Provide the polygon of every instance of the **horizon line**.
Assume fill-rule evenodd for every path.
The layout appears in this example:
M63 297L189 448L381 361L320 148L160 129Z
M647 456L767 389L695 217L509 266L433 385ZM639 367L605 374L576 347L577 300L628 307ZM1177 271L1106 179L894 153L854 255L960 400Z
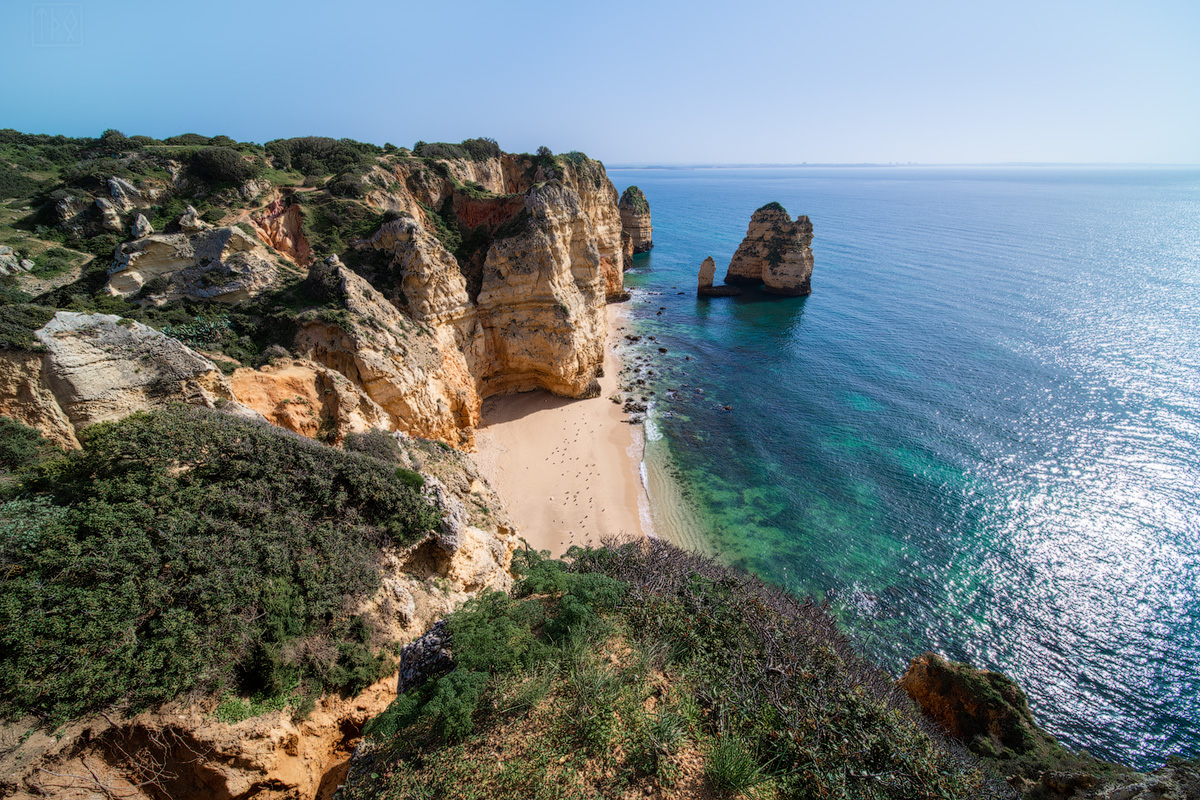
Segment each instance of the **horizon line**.
M1073 162L1051 161L961 162L763 162L741 163L703 162L657 162L623 162L605 166L609 169L694 169L792 167L818 168L891 167L1178 167L1200 167L1200 163L1146 162Z

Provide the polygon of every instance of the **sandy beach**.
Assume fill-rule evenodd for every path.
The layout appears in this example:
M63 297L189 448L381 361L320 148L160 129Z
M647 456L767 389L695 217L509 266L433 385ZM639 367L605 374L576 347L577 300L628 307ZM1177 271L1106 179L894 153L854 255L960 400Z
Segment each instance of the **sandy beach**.
M541 390L485 400L482 423L476 434L477 453L473 455L482 472L503 496L521 534L532 547L559 555L575 544L595 544L612 537L643 537L652 535L648 500L640 474L643 446L641 426L627 424L627 415L608 398L617 392L620 365L613 348L622 331L622 310L618 305L607 306L608 332L600 397L586 400L565 399Z

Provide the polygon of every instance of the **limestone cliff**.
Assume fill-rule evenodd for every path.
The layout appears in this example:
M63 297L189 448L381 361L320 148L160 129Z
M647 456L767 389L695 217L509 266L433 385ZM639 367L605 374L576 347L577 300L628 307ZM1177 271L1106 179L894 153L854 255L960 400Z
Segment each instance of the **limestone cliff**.
M813 268L813 257L810 245L813 237L812 223L807 216L798 216L793 222L784 207L777 203L770 203L760 208L752 215L746 235L732 258L725 277L725 284L763 285L766 292L790 295L805 295L811 293L811 276Z
M0 413L35 427L55 443L70 447L78 446L76 432L87 425L119 419L137 411L155 408L176 401L213 408L220 405L240 413L253 414L237 404L229 382L211 361L172 338L144 325L112 315L60 311L35 334L41 351L5 351L0 354Z
M306 358L341 373L357 386L388 415L388 428L471 448L474 428L479 422L479 398L461 351L443 352L440 334L404 314L360 276L346 268L335 256L313 265L309 280L323 283L334 293L341 308L338 312L309 313L302 317L294 348Z
M113 295L134 296L145 288L159 304L183 298L202 300L213 299L231 303L247 299L277 285L280 277L277 262L255 237L236 227L211 228L197 219L193 211L183 219L191 229L172 234L150 234L117 247L106 288Z
M259 237L277 251L285 255L300 267L307 267L312 263L313 257L310 245L303 232L303 222L299 205L292 205L287 199L277 196L263 207L250 215L249 219Z
M915 657L897 683L933 721L991 765L1019 794L1044 800L1189 800L1200 795L1200 762L1173 759L1153 773L1143 774L1123 766L1100 761L1087 753L1068 750L1036 723L1022 688L1003 674L949 661L934 652Z
M621 195L619 205L623 229L632 238L633 254L649 251L653 246L650 206L643 192L636 186L630 186Z
M229 378L230 388L240 403L260 414L271 423L309 437L332 443L340 443L348 433L360 433L377 428L388 428L391 420L388 414L356 385L340 373L311 361L285 358L257 369L242 368L235 370Z
M314 265L312 279L336 287L337 303L348 313L342 317L328 314L305 317L296 342L297 352L346 376L389 415L390 427L470 448L483 399L491 395L542 389L567 397L593 396L598 390L596 375L602 363L605 328L604 304L616 293L623 293L619 221L614 190L597 162L567 160L555 169L507 155L500 158L436 170L400 163L376 199L390 198L389 208L412 206L355 246L359 252L374 252L385 259L366 280L338 262ZM451 253L435 232L447 217L469 233L475 246ZM529 187L521 194L478 196L462 192L446 174L506 189ZM444 212L434 215L429 210L440 198Z

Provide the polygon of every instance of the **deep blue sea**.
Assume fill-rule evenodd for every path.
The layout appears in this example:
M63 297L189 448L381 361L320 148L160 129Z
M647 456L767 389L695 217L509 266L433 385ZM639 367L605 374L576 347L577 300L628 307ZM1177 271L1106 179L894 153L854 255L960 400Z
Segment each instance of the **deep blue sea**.
M926 649L1005 672L1025 687L1038 720L1066 743L1104 758L1150 767L1172 754L1200 755L1200 169L854 167L609 171L618 189L638 184L652 205L655 248L625 276L635 296L625 309L644 338L626 356L650 358L655 401L647 427L649 471L672 478L670 491L650 480L655 522L662 536L697 537L721 558L804 593L828 599L849 633L894 675ZM712 254L721 278L754 210L772 200L813 219L813 295L782 299L752 292L735 299L696 299L699 262Z

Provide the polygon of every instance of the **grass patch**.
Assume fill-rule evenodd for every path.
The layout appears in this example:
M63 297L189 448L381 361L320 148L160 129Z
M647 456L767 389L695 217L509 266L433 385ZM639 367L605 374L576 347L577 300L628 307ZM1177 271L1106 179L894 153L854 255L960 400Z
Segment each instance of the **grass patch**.
M510 598L492 594L471 602L448 619L455 670L406 692L368 727L365 743L341 795L348 800L379 797L522 798L653 796L668 792L791 798L980 798L1007 796L1007 789L959 747L932 733L909 701L895 691L889 678L862 662L840 635L825 610L698 557L655 542L595 550L572 550L569 565L521 552L517 561L524 576Z

